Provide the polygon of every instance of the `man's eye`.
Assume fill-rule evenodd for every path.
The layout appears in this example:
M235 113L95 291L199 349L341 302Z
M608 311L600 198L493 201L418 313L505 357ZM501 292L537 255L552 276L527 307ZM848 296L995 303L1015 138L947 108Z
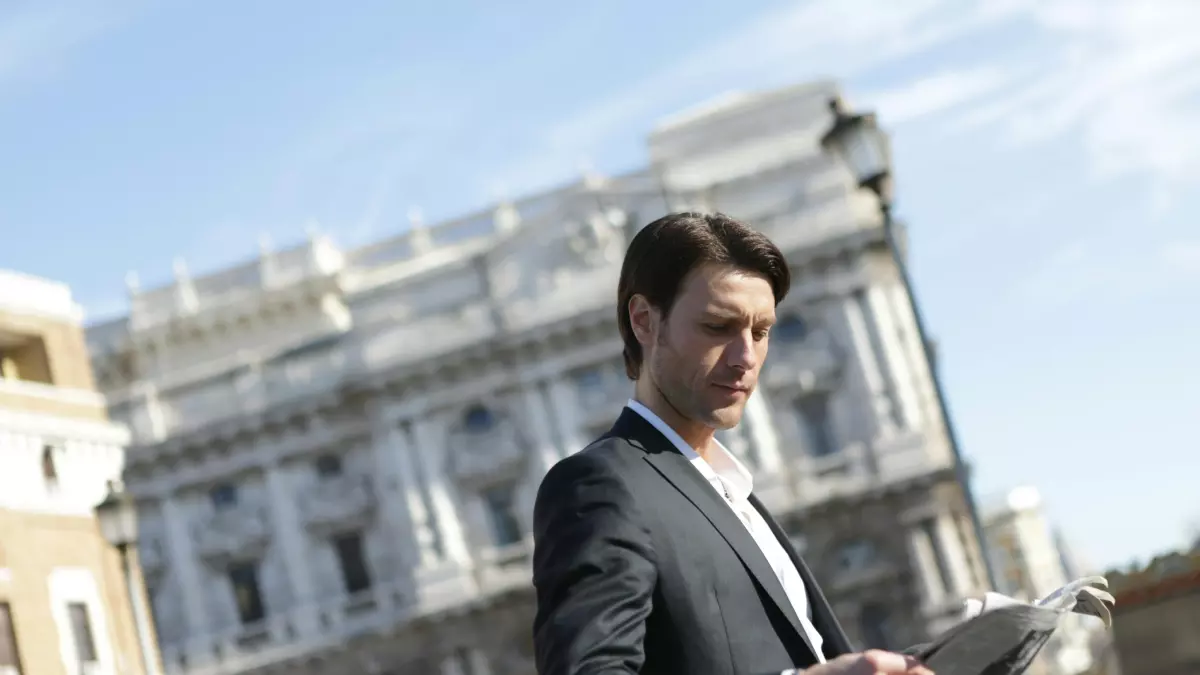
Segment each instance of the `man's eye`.
M710 331L716 333L720 333L726 331L726 326L721 324L713 324L705 324L705 328Z
M767 338L769 334L769 330L759 330L754 332L754 339L757 341L761 341Z

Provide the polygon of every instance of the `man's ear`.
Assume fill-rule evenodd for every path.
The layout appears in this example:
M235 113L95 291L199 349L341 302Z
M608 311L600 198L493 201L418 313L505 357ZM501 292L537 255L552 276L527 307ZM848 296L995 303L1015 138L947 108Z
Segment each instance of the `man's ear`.
M635 294L629 300L628 309L632 331L638 342L644 346L654 345L659 328L660 314L643 295Z

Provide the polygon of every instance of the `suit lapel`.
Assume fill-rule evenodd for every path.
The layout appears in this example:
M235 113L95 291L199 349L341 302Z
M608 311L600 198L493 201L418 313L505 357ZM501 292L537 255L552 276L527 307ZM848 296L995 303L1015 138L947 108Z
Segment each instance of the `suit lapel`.
M774 571L743 523L699 472L662 434L636 412L625 408L610 434L638 441L647 452L645 459L676 489L680 492L703 514L726 541L758 584L774 602L811 651L812 647L797 615Z
M825 641L824 655L827 660L855 651L850 644L849 640L808 567L791 542L788 536L768 512L757 496L751 494L749 501L765 520L773 533L788 554L803 580L812 616L812 622Z

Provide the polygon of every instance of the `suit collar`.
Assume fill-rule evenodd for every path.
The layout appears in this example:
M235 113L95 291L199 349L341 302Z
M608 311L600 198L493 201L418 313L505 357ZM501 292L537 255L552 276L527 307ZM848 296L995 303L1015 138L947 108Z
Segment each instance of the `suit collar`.
M737 500L747 500L753 491L753 475L738 458L716 439L713 440L713 448L704 459L672 428L654 412L637 400L631 399L626 403L626 409L636 412L648 422L676 448L706 480L725 490Z
M708 520L733 550L748 571L785 617L799 638L815 653L797 614L777 576L748 530L707 481L671 441L640 414L626 407L622 412L608 435L626 439L646 452L645 460L671 485L685 496Z

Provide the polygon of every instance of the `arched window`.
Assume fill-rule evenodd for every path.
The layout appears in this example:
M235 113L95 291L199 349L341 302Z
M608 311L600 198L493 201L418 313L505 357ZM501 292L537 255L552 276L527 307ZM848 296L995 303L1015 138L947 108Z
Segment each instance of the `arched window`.
M47 485L53 486L57 485L58 477L56 463L56 448L52 445L48 444L43 446L41 462L41 466L43 478Z
M877 553L873 544L869 540L859 539L843 545L838 552L836 563L839 572L856 572L868 568L876 561Z
M865 648L892 649L892 640L890 633L890 611L884 606L877 603L866 603L861 610L859 620L860 632Z
M492 413L487 408L480 405L476 405L467 410L464 416L463 423L465 430L472 432L482 432L488 430L493 426L494 420Z
M807 326L804 320L798 314L788 314L779 321L771 332L773 337L782 342L798 342L804 339L807 334Z

